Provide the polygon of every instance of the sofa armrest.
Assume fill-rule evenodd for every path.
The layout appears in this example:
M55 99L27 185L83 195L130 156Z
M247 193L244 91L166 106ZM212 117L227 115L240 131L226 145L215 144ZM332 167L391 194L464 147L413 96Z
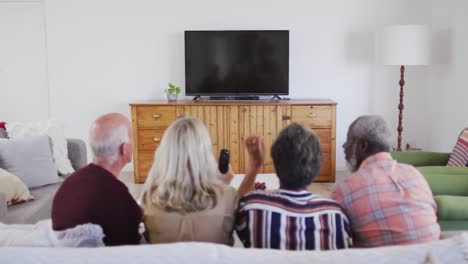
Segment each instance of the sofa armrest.
M7 209L7 205L6 194L2 192L0 192L0 222L3 222L4 218L7 213L8 207Z
M76 170L77 170L87 165L87 151L85 142L79 139L67 139L68 156L72 164L72 167Z
M391 152L392 157L399 162L412 165L416 167L429 166L446 166L448 162L450 154L448 153L432 152L412 151L407 152Z

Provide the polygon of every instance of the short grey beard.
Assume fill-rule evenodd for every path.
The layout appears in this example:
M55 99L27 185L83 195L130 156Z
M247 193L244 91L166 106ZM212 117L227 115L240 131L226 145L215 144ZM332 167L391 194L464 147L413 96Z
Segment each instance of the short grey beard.
M347 162L346 160L346 166L349 171L353 172L353 173L357 171L357 161L355 157L354 158L354 154Z
M357 165L357 161L355 151L356 153L356 146L357 145L353 144L352 149L352 153L349 159L349 160L346 161L346 165L348 170L354 173L355 172L358 170Z

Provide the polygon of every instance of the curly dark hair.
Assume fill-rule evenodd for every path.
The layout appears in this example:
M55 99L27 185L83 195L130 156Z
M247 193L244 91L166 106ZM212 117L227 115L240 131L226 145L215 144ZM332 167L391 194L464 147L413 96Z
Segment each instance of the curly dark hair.
M272 146L271 150L271 154L276 172L281 184L281 188L295 190L306 187L312 183L319 171L322 163L322 152L320 142L318 138L312 130L296 123L293 123L282 130L279 134Z

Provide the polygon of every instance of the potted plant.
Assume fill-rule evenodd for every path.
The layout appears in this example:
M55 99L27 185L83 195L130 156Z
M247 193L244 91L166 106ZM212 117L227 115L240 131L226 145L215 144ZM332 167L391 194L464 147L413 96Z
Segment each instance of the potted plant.
M181 92L181 88L174 85L175 84L169 83L169 88L167 88L163 91L168 94L167 95L168 101L177 101L178 94Z

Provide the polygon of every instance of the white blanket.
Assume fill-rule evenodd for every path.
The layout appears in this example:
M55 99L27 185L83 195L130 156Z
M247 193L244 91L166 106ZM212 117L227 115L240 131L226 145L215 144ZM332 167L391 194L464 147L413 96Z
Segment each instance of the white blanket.
M65 139L62 127L60 126L58 122L52 119L53 120L46 120L28 123L18 123L20 122L8 123L6 125L6 130L9 138L13 139L18 138L22 138L46 134L51 138L52 142L52 146L54 161L58 171L60 174L65 175L74 172L74 170L68 157L68 149L66 139Z
M270 264L307 264L324 263L328 264L339 263L389 264L422 263L447 263L451 264L468 263L468 235L460 235L452 238L431 243L408 246L399 246L368 249L353 249L321 252L317 251L307 251L297 252L274 250L268 250L233 248L222 245L203 243L180 243L156 245L148 245L98 248L79 248L75 249L67 248L56 249L52 248L0 248L0 263L52 263L56 264L69 263L172 263L176 264L183 263L222 264L226 263L239 264L255 263Z
M47 219L39 222L33 225L7 225L0 223L0 246L3 247L97 247L104 246L103 240L104 236L103 230L99 225L89 224L80 225L73 228L62 231L53 231L51 220Z

